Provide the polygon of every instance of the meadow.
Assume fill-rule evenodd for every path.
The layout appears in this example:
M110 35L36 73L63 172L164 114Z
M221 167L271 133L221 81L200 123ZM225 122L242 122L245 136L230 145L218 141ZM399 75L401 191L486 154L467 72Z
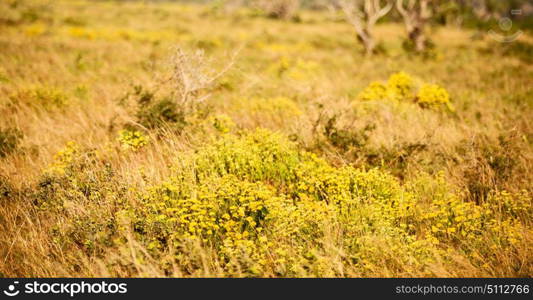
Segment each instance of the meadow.
M533 37L528 29L514 42L500 44L480 29L450 25L428 28L434 47L424 55L413 54L402 47L406 32L401 22L377 23L378 54L367 56L341 11L302 9L293 20L274 19L248 7L226 9L215 4L189 4L160 2L0 0L0 277L531 277L533 273L533 124Z

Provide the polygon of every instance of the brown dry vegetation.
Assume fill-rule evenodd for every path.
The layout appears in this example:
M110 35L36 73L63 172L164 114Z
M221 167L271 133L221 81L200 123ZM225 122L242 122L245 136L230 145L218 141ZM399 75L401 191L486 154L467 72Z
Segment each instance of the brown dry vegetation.
M340 13L301 11L297 20L274 20L245 7L227 12L200 5L67 1L0 1L0 276L316 276L321 277L352 276L469 276L529 276L533 275L532 233L533 105L531 53L533 40L528 32L512 43L501 44L473 30L450 26L429 28L435 47L428 56L410 54L401 47L405 34L401 23L378 24L374 31L382 52L366 58L351 28ZM174 213L153 208L159 203L172 210L180 198L162 196L164 185L192 193L185 199L233 199L251 197L267 206L273 218L260 221L264 234L254 231L248 239L236 228L221 230L214 238L194 237L194 231L165 223ZM453 109L429 109L410 101L383 99L364 101L358 95L373 81L383 82L400 71L411 75L416 86L434 82L449 92ZM282 199L290 199L297 206L293 233L281 232L286 218ZM234 169L216 170L217 159L243 163ZM268 239L268 249L259 249L263 239ZM284 174L270 170L281 164ZM350 187L332 183L350 181ZM358 207L346 214L343 207Z

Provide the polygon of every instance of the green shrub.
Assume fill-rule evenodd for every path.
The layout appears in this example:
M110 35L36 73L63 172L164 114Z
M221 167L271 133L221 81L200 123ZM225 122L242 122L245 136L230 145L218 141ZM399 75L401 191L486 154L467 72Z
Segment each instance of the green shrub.
M184 129L187 124L185 110L181 107L173 100L165 97L160 98L154 93L140 86L136 86L133 93L136 108L134 112L136 122L145 129L150 130L157 130L165 128L179 133ZM130 94L129 94L120 100L121 104L126 104L125 101L129 100ZM135 131L139 129L134 127L134 126L127 126L126 130Z
M157 129L166 126L179 132L186 126L185 115L184 111L180 111L177 105L174 101L167 99L163 99L142 106L137 113L136 117L137 117L139 123L146 128L151 129Z
M259 130L242 136L224 135L216 142L180 159L173 176L165 182L150 189L142 199L142 204L133 210L135 225L138 236L156 255L165 249L176 249L183 239L192 238L216 249L226 270L231 273L238 269L257 275L269 270L285 269L289 275L299 262L290 254L291 250L288 243L300 243L299 259L308 251L318 246L315 241L324 235L323 226L334 219L347 231L345 243L356 243L358 237L367 230L378 230L370 227L379 224L394 232L399 221L411 217L413 197L406 193L393 177L377 170L367 171L357 170L350 167L336 168L312 154L298 151L295 145L282 136L265 130Z
M376 126L372 124L367 125L360 130L351 130L347 129L339 128L337 124L337 115L335 115L328 119L324 128L324 135L331 144L336 147L344 151L347 151L351 149L364 147L367 143L369 139L369 133L374 130Z
M81 249L89 255L100 255L109 247L114 245L118 227L116 214L124 204L124 199L127 187L119 183L112 167L101 157L97 151L84 149L71 141L55 155L54 161L43 173L39 183L32 195L33 201L39 210L46 214L46 218L66 218L69 222L58 222L52 229L53 238L60 246L66 249Z
M383 100L404 101L411 101L417 103L420 107L438 110L444 108L452 112L455 110L451 103L448 91L439 85L423 83L419 88L414 78L405 72L400 72L391 75L386 84L377 81L369 84L357 97L358 100L367 101L379 101Z
M333 249L342 265L350 267L359 274L373 274L381 270L432 275L430 266L438 259L448 259L450 247L455 247L469 256L473 263L478 263L477 252L490 259L490 251L481 249L499 249L511 251L522 242L520 219L531 218L531 201L527 191L517 194L504 193L494 194L489 202L481 204L460 200L442 174L422 177L404 186L393 176L377 169L363 170L348 166L335 167L312 153L298 150L297 146L282 135L265 130L256 130L239 136L228 133L193 153L180 153L169 177L140 191L127 194L128 187L115 178L111 167L97 154L70 144L57 155L38 191L39 207L54 216L69 219L54 229L55 240L62 247L79 247L90 256L96 255L105 259L106 250L120 247L133 238L167 275L178 269L181 274L195 274L205 266L189 263L196 260L186 247L191 243L213 252L213 264L220 265L227 276L339 276L343 274L320 259ZM503 215L493 208L499 205L506 211ZM131 200L124 200L126 193Z
M138 131L122 130L119 133L118 141L119 141L124 149L130 149L134 151L136 151L143 147L147 145L149 141L149 138L145 136L142 132Z

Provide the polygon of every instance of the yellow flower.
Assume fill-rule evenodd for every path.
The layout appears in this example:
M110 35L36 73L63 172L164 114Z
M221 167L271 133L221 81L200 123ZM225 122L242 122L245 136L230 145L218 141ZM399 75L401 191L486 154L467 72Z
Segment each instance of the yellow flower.
M121 130L119 133L118 141L121 143L122 147L126 149L130 149L134 151L136 151L148 144L148 137L146 137L143 133L139 131Z
M387 82L387 90L389 95L392 99L401 101L406 100L411 100L413 96L412 91L414 87L414 81L412 77L408 74L404 72L400 72L398 73L392 74L389 78Z
M388 96L387 87L383 84L379 82L372 82L369 86L364 89L358 96L358 99L365 101L376 100L383 100L388 98Z
M447 91L443 88L437 85L433 84L423 84L418 93L416 99L420 106L429 108L438 109L442 107L443 105L447 107L451 110L453 110L450 101L450 97Z

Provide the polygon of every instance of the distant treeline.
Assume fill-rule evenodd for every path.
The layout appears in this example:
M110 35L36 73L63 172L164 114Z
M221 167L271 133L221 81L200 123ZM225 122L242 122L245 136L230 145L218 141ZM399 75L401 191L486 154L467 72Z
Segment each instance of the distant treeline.
M458 13L466 11L473 12L480 17L488 18L494 16L507 16L511 18L517 19L529 17L533 15L533 1L529 0L434 0L435 4L442 8L442 10L451 13ZM169 2L192 3L205 4L222 3L237 3L243 5L252 5L258 0L113 0L117 2ZM333 7L338 7L339 0L299 0L301 7L311 9L327 9ZM515 11L521 11L521 13L511 13ZM109 1L107 0L92 0L95 1ZM359 0L351 0L356 3Z

